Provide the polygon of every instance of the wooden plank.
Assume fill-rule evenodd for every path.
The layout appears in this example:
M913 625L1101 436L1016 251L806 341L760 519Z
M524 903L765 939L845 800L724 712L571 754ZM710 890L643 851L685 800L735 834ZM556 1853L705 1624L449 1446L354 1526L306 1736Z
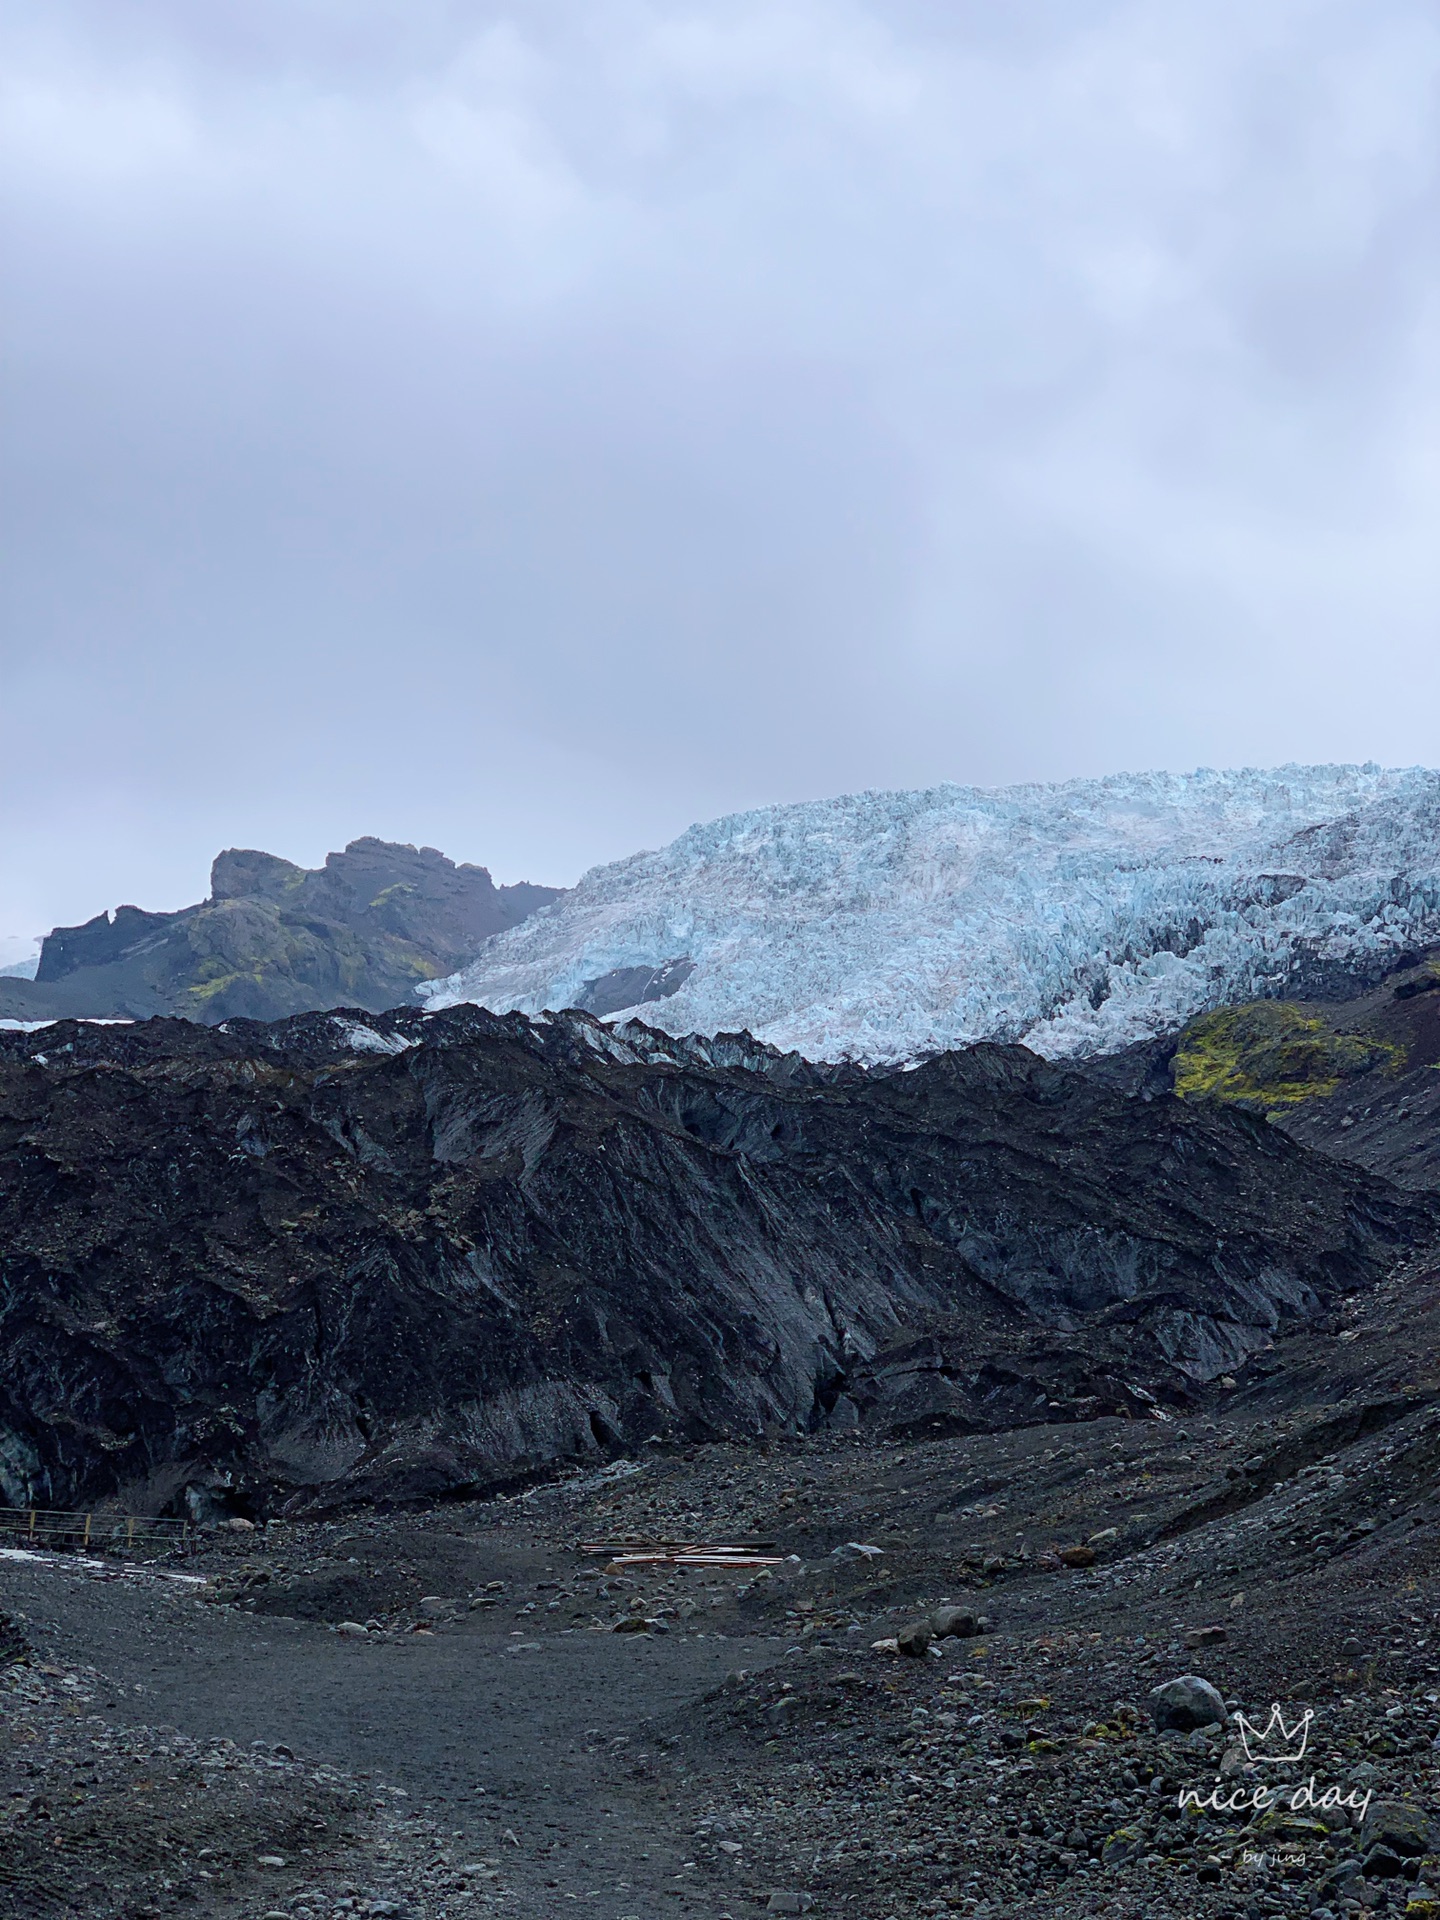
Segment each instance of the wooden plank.
M773 1551L777 1544L772 1540L709 1539L693 1537L681 1540L634 1538L591 1541L581 1543L577 1550L584 1554L612 1554L635 1552L678 1552L764 1553Z

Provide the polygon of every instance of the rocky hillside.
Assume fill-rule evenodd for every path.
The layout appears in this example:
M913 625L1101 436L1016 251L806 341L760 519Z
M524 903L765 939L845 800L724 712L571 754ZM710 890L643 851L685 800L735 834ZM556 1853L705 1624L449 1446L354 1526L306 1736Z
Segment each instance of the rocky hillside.
M1168 1068L1144 1051L1089 1067L1053 1065L1022 1049L985 1045L906 1072L817 1067L734 1036L690 1044L574 1014L538 1023L464 1006L443 1014L311 1015L279 1023L76 1025L0 1036L0 1489L11 1503L64 1506L117 1493L133 1511L437 1494L493 1485L543 1464L673 1438L866 1425L881 1431L963 1431L1177 1403L1267 1348L1278 1331L1324 1324L1339 1293L1366 1288L1440 1224L1438 1202L1314 1153L1250 1111L1170 1094Z
M473 964L431 991L432 1007L468 1000L502 1012L578 1006L604 1015L643 1005L646 1019L676 1034L743 1028L814 1058L896 1061L985 1039L1021 1042L1050 1057L1092 1056L1174 1032L1199 1012L1281 992L1336 998L1370 987L1408 951L1440 940L1440 773L1333 766L1129 776L990 791L948 785L922 792L868 793L741 814L690 829L670 846L591 871L556 909L489 944Z
M1177 1039L1170 1071L1181 1096L1242 1107L1277 1124L1298 1140L1416 1190L1440 1190L1440 948L1412 956L1375 987L1344 1002L1267 1001L1221 1010L1189 1024Z
M435 850L361 838L311 871L264 852L230 849L213 862L209 900L173 913L152 913L127 905L76 927L57 928L45 939L35 980L0 979L0 1017L33 1021L67 1017L142 1019L165 1013L211 1024L236 1016L267 1019L341 1004L379 1010L412 1000L416 987L475 955L485 942L559 897L557 889L523 883L496 888L486 868L453 862Z

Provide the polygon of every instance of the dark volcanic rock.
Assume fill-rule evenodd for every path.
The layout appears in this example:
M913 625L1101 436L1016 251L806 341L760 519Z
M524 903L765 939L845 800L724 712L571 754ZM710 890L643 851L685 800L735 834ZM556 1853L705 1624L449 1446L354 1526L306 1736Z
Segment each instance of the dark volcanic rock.
M937 1058L912 1073L819 1069L737 1035L684 1043L633 1025L617 1034L579 1013L536 1023L462 1006L442 1014L310 1015L279 1023L74 1025L0 1037L0 1485L9 1501L64 1507L114 1492L131 1505L266 1508L278 1501L416 1495L490 1485L542 1463L675 1438L826 1424L833 1408L895 1430L925 1419L960 1430L1146 1409L1321 1314L1334 1292L1362 1287L1436 1226L1436 1202L1315 1156L1248 1114L1126 1093L1104 1078L995 1045Z
M523 883L496 889L486 868L456 864L437 851L364 838L327 857L324 867L309 871L265 852L230 849L213 863L211 899L173 913L149 913L128 905L76 927L55 929L44 941L35 981L0 980L0 1017L40 1020L61 1017L147 1017L172 1013L211 1024L236 1016L266 1019L343 1004L377 1011L411 1001L416 985L455 969L490 938L557 898L560 890Z
M696 969L688 957L682 956L668 961L658 968L635 967L617 969L586 983L575 1004L581 1009L601 1017L669 997L678 990Z
M26 1659L29 1650L27 1642L19 1625L9 1614L0 1612L0 1667Z

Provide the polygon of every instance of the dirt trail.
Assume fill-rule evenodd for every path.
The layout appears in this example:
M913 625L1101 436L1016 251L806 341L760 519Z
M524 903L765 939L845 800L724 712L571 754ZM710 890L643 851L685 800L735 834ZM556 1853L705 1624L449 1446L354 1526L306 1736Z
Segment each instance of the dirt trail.
M28 1616L27 1631L44 1659L93 1664L117 1684L97 1702L112 1721L169 1725L196 1737L276 1744L406 1790L482 1852L500 1858L517 1899L509 1912L550 1916L572 1898L600 1920L657 1911L719 1915L725 1903L687 1886L684 1813L685 1748L661 1746L679 1710L738 1666L758 1670L784 1654L783 1641L550 1632L514 1651L507 1636L479 1630L383 1643L349 1641L316 1624L222 1613L157 1582L94 1580L60 1567L0 1563L0 1606Z

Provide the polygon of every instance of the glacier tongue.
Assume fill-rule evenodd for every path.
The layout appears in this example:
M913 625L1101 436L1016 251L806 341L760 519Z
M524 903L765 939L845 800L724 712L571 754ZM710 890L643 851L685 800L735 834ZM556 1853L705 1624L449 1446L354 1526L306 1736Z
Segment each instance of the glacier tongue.
M1299 986L1322 990L1345 971L1381 971L1388 957L1440 939L1440 772L1365 765L1134 775L987 791L948 784L920 792L867 793L743 813L691 828L668 846L592 870L562 899L489 943L470 967L421 991L433 1009L464 1001L531 1014L581 1003L592 983L625 969L662 970L684 955L694 968L671 996L644 1004L644 1021L674 1034L746 1029L769 1043L819 1059L891 1061L983 1039L1018 1040L1051 1057L1107 1051L1166 1032L1207 1007Z

